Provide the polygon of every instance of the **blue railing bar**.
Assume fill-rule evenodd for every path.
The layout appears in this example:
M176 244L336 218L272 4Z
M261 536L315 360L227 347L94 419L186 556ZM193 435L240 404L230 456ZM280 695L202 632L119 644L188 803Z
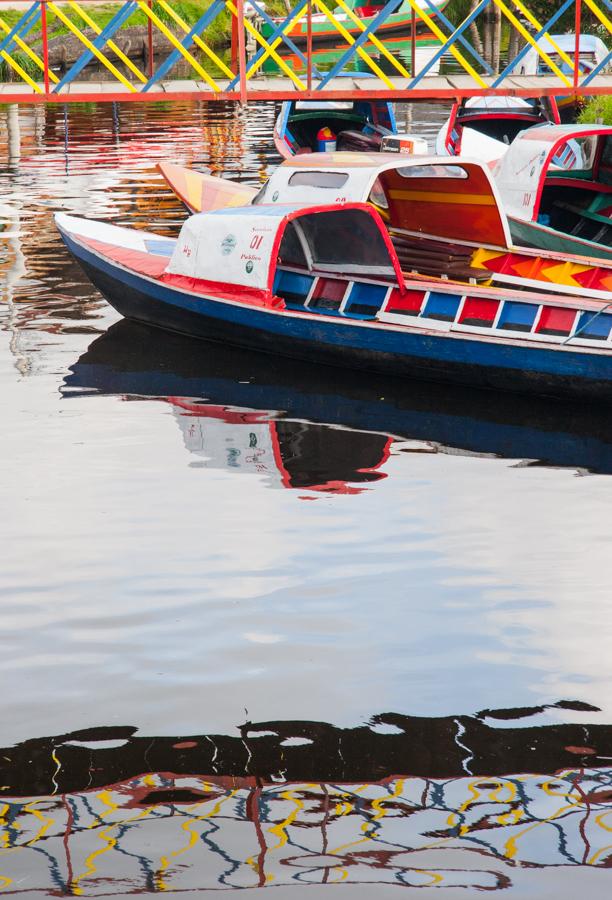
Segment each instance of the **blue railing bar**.
M272 35L266 40L271 46L279 35L286 44L287 39L286 36L282 34L283 30L288 24L294 20L308 2L308 0L301 0L298 3L277 26ZM250 61L249 59L248 68L249 68L259 61L262 55L267 52L267 48L261 47ZM232 90L240 80L240 75L238 74L228 86L227 91Z
M415 87L426 75L444 54L449 46L453 45L456 38L457 33L462 33L489 4L491 0L482 0L479 4L457 29L453 34L451 34L445 42L432 58L412 81L408 84L408 89ZM475 53L472 47L472 52Z
M597 65L580 84L580 87L584 87L588 85L594 77L595 77L599 74L601 70L605 68L612 59L612 51L609 51L607 55L602 62Z
M358 49L369 40L370 34L391 15L400 4L401 6L401 0L389 0L380 12L359 36L352 45L350 45L330 71L325 76L317 88L317 90L323 89L327 83L341 72L344 67L357 52Z
M571 6L575 3L575 0L565 0L562 6L555 13L547 23L532 37L536 42L546 33L567 10ZM506 76L524 57L530 50L534 49L532 44L527 43L516 56L506 67L498 77L492 86L496 88Z
M40 15L40 4L36 1L22 16L6 36L0 43L0 52L8 48L16 37L20 37L32 27L37 21ZM35 16L32 18L32 13Z
M476 60L483 68L486 74L492 76L494 73L492 68L463 35L464 28L462 26L458 28L445 16L442 10L437 8L430 0L426 0L427 5L432 13L435 13L438 19L453 33L457 28L456 36L459 42ZM472 23L468 21L468 27Z
M193 42L193 36L199 36L217 16L225 4L224 0L215 0L198 20L180 42L182 47L187 50ZM142 92L146 92L168 72L183 56L180 50L175 48L163 62L158 69L151 77L142 88Z
M288 35L284 35L284 43L297 55L306 66L309 64L306 56L293 41ZM267 24L268 24L274 29L275 23L267 14L264 9L259 6L254 0L249 0L249 4L251 5ZM315 64L313 66L312 73L315 78L320 78L321 74ZM254 57L249 63L249 65L256 61Z
M138 6L133 0L129 0L125 5L121 7L96 38L91 42L96 49L100 50L116 31L132 14ZM95 55L92 50L86 49L53 89L53 93L58 93L64 86L72 81L89 62L93 59Z

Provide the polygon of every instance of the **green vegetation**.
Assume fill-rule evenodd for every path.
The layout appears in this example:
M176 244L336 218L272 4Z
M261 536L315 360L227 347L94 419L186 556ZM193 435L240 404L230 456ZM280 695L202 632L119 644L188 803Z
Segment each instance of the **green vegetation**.
M612 97L608 96L594 97L587 102L580 114L578 121L582 124L588 124L600 122L605 125L612 125Z
M211 47L221 47L229 43L231 28L231 14L224 8L207 28L203 37ZM168 4L188 26L194 25L211 4L213 0L168 0ZM110 2L94 6L83 4L86 12L99 28L104 28L124 5L120 2ZM42 80L41 70L23 51L15 49L11 52L12 58L20 65L29 76L38 81ZM70 33L68 27L48 9L48 34L50 40ZM181 33L173 17L155 0L151 6L154 14L177 34ZM24 41L41 55L41 24L39 20L24 37ZM10 30L24 14L24 10L4 9L0 10L0 18ZM137 9L121 27L117 34L127 27L146 26L148 19L143 10ZM89 27L74 9L61 3L57 4L62 10L79 29L84 31ZM20 80L18 75L4 59L0 59L0 81ZM284 13L285 7L283 0L268 0L267 7L270 14Z

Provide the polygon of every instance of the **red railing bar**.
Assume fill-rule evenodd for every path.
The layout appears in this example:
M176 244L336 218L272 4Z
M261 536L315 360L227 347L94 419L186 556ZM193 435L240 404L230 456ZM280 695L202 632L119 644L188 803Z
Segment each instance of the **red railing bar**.
M148 31L148 72L149 78L152 78L154 73L153 48L153 23L150 17L147 17ZM153 4L152 0L148 0L148 6L150 10L152 10Z
M238 35L239 67L240 102L245 105L247 101L246 68L246 54L245 37L244 14L244 0L237 0L237 17Z
M416 75L416 13L413 6L411 9L411 75L414 79Z
M312 0L308 0L307 13L307 90L312 91L312 9Z
M575 13L575 44L574 67L573 83L574 89L577 89L579 85L580 63L580 43L581 21L581 14L582 0L576 0Z
M238 20L236 16L232 16L231 23L231 69L236 74L238 70L238 56L239 52L238 47Z
M49 64L48 32L47 23L47 4L46 0L41 0L41 30L43 57L44 94L46 98L50 93Z

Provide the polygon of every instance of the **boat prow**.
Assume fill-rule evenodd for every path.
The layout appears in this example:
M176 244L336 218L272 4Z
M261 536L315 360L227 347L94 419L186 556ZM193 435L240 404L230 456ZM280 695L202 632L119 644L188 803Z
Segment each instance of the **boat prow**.
M228 207L233 207L249 205L258 192L256 188L226 180L205 172L200 172L178 165L166 163L161 163L156 166L170 188L186 207L190 213L207 212Z

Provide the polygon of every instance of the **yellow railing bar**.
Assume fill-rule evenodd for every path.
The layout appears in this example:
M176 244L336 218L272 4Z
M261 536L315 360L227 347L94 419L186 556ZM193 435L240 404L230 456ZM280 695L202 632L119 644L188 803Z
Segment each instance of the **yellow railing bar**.
M531 45L557 76L568 87L572 86L571 82L562 72L550 57L537 43L529 32L524 27L519 20L506 5L502 0L492 0L500 9L528 43Z
M21 50L27 54L30 59L35 62L44 74L44 63L36 53L18 36L14 36L13 40ZM7 34L9 34L11 29L1 18L0 20L0 28ZM49 78L57 84L59 81L58 77L49 68Z
M402 76L409 78L411 77L409 72L401 63L385 46L373 32L368 35L368 41L372 43L396 69ZM366 31L366 25L343 0L336 0L337 5L342 9L353 22L362 32Z
M255 38L261 46L267 48L261 57L248 68L246 76L248 80L263 64L268 57L272 57L288 75L300 89L304 89L304 85L287 65L283 59L275 52L277 47L283 43L283 37L279 36L269 45L256 29L255 32ZM308 13L306 6L300 14L285 25L282 34L285 35ZM226 6L230 6L230 2L226 2Z
M586 4L592 11L606 28L610 34L612 32L612 22L595 3L591 0L583 0Z
M357 42L321 0L314 0L315 4L334 26L347 43L351 46ZM394 89L394 86L390 80L375 62L360 46L357 51L360 57L385 84L390 89Z
M148 79L138 68L121 50L114 41L109 39L106 43L109 49L111 49L116 55L136 76L141 82L146 83ZM69 0L69 4L85 22L99 36L102 30L97 24L79 4L73 0Z
M192 67L200 76L214 91L218 92L221 90L214 80L202 67L192 55L169 30L159 18L148 6L143 0L137 0L138 6L145 14L159 29L162 33L190 64Z
M199 35L193 35L193 41L218 67L226 77L232 79L235 75L231 70L215 52L203 41ZM171 6L163 0L157 0L158 4L166 11L186 34L191 30L189 26Z
M265 51L259 59L251 65L247 71L246 77L249 78L260 68L268 57L271 57L280 64L282 71L288 71L289 77L293 78L294 74L292 70L288 68L284 60L275 53L276 48L283 42L283 36L278 36L270 45L257 31L256 39L261 46L266 48ZM293 17L290 21L285 24L282 34L285 35L308 13L306 6L297 17ZM295 80L293 81L303 90L303 84L300 80L299 86ZM226 1L226 6L230 9L230 3Z
M566 64L570 66L573 71L574 65L572 58L558 45L554 39L548 32L543 32L542 37L547 39L555 50ZM520 0L513 0L514 4L530 23L539 31L542 29L542 25L532 13L525 6Z
M25 71L6 51L0 51L0 57L8 63L35 92L40 93L45 93L42 89Z
M49 0L47 6L66 26L97 58L126 88L132 92L136 92L136 89L122 74L74 24L57 5Z
M245 27L254 38L261 46L266 48L266 51L258 61L247 69L246 78L248 79L252 76L267 57L271 56L281 69L293 82L299 90L305 90L306 86L286 63L275 51L275 47L279 45L282 41L281 37L276 38L272 45L267 42L249 20L245 18L244 23ZM232 0L226 0L226 6L232 14L237 16L237 9ZM292 27L295 22L300 20L304 14L303 12L297 19L293 19L288 23L286 27Z
M443 44L447 42L448 38L441 30L430 16L416 4L415 0L408 0L412 9L419 18L427 25L430 30ZM454 45L450 43L449 50L457 61L476 82L481 87L486 88L487 84Z

